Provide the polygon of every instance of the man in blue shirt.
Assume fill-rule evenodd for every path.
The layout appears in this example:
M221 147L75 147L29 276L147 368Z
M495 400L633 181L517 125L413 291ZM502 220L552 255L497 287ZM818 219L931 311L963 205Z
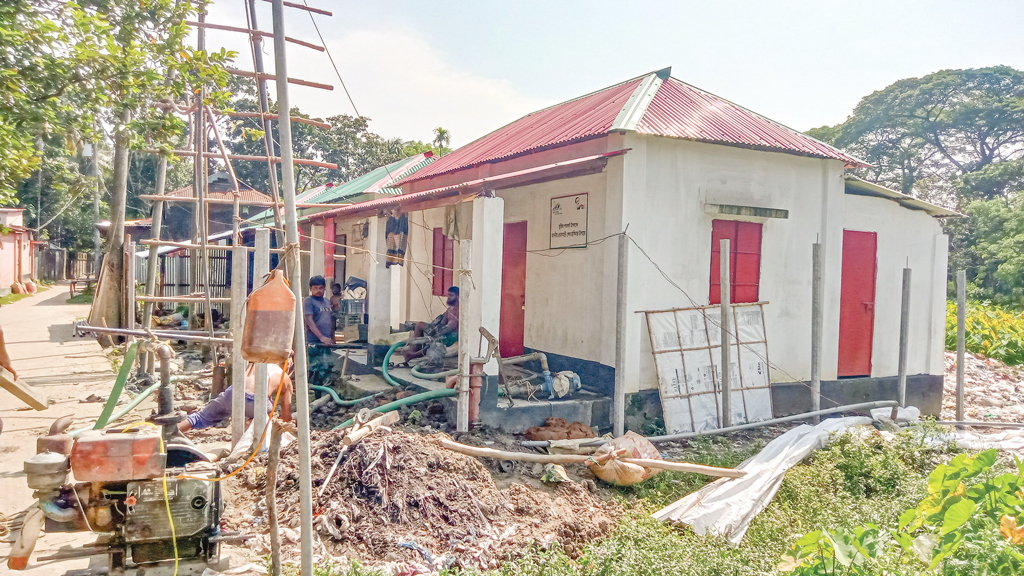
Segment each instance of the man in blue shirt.
M335 321L331 301L324 297L326 289L326 282L323 276L316 275L309 279L309 285L310 295L303 300L303 311L308 363L308 376L310 384L324 386L328 385L333 369L333 349L324 345L330 345L335 343Z

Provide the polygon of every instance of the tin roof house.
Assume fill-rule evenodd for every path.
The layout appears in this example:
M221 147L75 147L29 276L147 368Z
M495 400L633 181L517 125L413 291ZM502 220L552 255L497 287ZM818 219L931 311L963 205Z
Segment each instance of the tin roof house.
M552 371L572 370L581 377L583 392L563 400L498 401L495 362L488 363L480 410L483 422L518 433L555 415L603 427L611 424L615 392L641 395L625 419L634 428L661 417L670 431L700 430L720 424L720 342L721 240L729 240L729 284L733 306L732 365L734 423L806 411L811 405L812 246L820 243L822 278L822 407L896 396L903 268L911 268L907 402L933 415L941 409L947 240L938 219L958 214L852 177L847 170L864 164L850 155L731 102L673 78L665 68L524 116L426 165L392 186L401 192L308 215L314 239L327 229L359 231L360 247L369 254L385 254L388 219L404 215L409 221L405 266L389 266L384 258L348 259L348 273L368 280L369 342L381 341L406 321L429 320L444 310L445 289L471 276L466 323L499 336L501 357L543 351ZM470 260L461 262L461 240L471 240ZM468 343L471 355L481 355L487 347L474 339ZM325 258L316 258L313 273L323 270Z

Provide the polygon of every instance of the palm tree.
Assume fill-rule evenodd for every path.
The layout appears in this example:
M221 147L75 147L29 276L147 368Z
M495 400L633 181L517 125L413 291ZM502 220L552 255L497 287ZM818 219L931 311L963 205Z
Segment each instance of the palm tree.
M451 138L451 133L442 127L438 127L433 130L434 138L432 144L438 149L439 155L444 155L446 151L450 151L449 146Z

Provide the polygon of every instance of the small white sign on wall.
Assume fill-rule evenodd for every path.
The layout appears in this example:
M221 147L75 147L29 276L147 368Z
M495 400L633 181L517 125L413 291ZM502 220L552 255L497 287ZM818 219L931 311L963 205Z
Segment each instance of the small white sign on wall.
M550 231L550 249L561 248L586 247L587 242L588 204L589 206L588 193L582 193L573 195L551 198Z

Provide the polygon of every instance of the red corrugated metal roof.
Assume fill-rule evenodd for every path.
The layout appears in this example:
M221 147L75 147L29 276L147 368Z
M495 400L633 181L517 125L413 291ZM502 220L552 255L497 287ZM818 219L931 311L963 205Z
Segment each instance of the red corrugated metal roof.
M808 136L786 127L744 108L673 78L668 78L661 86L637 126L637 132L641 133L712 142L718 142L784 150L792 152L841 160L849 164L861 164L858 160Z
M664 80L642 113L635 129L639 133L742 146L836 159L853 166L864 163L832 147L735 104L672 78ZM647 79L667 78L668 69L618 84L591 94L530 114L450 153L405 179L402 184L518 155L523 153L602 135L611 131L614 122L638 86Z
M268 202L273 200L269 195L252 189L240 188L240 202L243 204L250 202ZM164 194L167 196L174 197L190 198L194 197L192 186L187 186ZM208 197L212 199L226 199L233 200L234 196L232 191L224 191L212 190L208 193Z
M520 154L525 152L606 134L621 109L643 78L637 78L567 102L530 114L487 135L441 158L413 174L407 181L412 181Z

